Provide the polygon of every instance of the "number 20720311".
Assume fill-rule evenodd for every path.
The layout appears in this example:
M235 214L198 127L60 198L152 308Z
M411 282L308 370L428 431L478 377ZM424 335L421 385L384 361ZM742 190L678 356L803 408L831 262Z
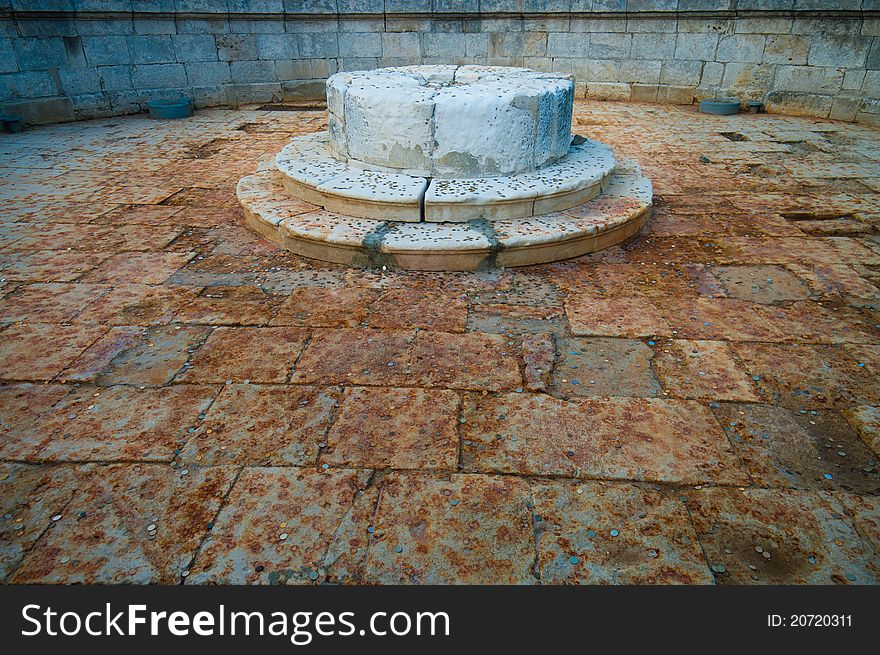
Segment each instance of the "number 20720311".
M767 617L767 627L844 627L842 628L852 627L852 615L844 614L794 614L787 616L776 614L769 614Z

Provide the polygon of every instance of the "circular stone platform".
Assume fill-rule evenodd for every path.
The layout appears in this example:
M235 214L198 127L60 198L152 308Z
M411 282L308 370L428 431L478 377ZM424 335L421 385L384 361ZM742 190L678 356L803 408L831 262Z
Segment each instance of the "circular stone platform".
M558 160L567 154L571 141L573 82L563 74L537 72L522 68L436 65L393 68L336 74L330 77L327 84L330 150L337 159L367 167L425 177L454 178L478 178L513 175L538 169Z
M467 270L496 266L519 266L569 258L613 245L635 234L644 225L652 206L652 187L634 162L617 162L610 147L587 138L571 135L572 98L570 81L562 76L512 68L465 66L418 66L333 75L328 83L329 131L294 137L272 162L239 182L237 194L249 226L276 243L303 256L356 266L387 266L416 270Z
M472 270L502 266L521 266L566 259L609 247L634 235L643 227L650 213L652 193L651 182L642 176L635 162L624 162L618 165L601 195L574 208L523 219L477 220L464 223L420 223L370 220L327 211L313 205L292 201L275 171L267 169L241 179L236 190L249 226L276 244L305 257L360 267L384 266L409 270Z

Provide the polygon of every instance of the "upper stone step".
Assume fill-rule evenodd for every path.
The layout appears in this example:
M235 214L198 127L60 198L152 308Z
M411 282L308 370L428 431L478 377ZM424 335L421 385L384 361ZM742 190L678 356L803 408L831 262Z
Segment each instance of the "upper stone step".
M276 165L282 176L282 182L291 195L334 212L356 217L409 222L459 222L484 219L489 221L527 217L567 209L592 199L600 193L615 168L615 159L611 148L601 143L587 139L569 147L564 157L538 170L500 177L443 179L369 170L356 166L353 161L341 162L331 154L328 133L322 132L294 138L276 157Z

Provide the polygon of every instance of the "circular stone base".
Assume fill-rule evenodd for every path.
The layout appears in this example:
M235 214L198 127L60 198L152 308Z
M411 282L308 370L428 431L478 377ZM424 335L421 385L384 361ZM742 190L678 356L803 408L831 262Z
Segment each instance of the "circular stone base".
M633 236L644 225L651 210L652 186L633 162L618 165L600 196L576 207L527 218L471 221L461 223L376 221L337 213L291 199L282 181L285 177L276 170L268 169L240 179L237 191L248 225L275 243L305 257L360 267L381 266L410 270L471 270L501 266L521 266L565 259L606 248Z
M466 179L438 179L367 169L337 160L331 153L327 131L294 138L276 157L276 166L282 176L282 183L291 195L330 211L356 217L407 222L464 222L474 220L497 220L537 216L574 207L596 197L604 188L615 167L615 157L609 146L587 139L579 139L577 144L571 145L563 158L539 170L508 176Z

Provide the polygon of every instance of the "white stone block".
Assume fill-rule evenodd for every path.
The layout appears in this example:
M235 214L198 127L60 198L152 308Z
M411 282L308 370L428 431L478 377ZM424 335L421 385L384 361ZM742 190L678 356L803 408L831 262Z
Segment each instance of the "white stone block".
M517 68L478 66L420 65L335 74L327 84L331 153L355 166L418 176L448 178L470 178L509 175L531 170L557 160L567 152L571 139L570 128L574 86L566 74Z

